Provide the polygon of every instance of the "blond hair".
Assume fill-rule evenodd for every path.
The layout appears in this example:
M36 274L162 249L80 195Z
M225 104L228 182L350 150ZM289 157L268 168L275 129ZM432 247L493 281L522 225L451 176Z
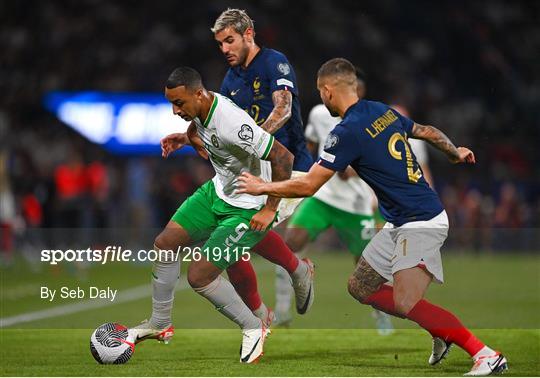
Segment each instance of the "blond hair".
M252 19L250 18L245 10L235 9L228 8L228 9L221 13L221 14L216 20L213 27L210 29L214 34L219 32L223 30L228 27L232 27L237 33L242 34L249 28L254 29L254 24Z

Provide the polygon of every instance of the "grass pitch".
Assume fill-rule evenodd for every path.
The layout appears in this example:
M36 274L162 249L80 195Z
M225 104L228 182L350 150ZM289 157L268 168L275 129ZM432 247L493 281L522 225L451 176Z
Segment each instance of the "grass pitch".
M431 347L430 336L411 322L395 319L396 333L385 337L377 335L369 307L358 304L346 292L346 280L352 269L352 258L344 253L312 254L317 267L315 305L307 315L295 317L292 329L275 329L265 345L265 354L258 365L247 366L237 362L241 333L203 299L184 286L176 293L174 316L177 333L168 346L150 340L138 345L132 358L126 365L102 366L94 361L89 350L89 337L95 327L110 320L129 325L136 324L149 315L152 305L148 295L122 302L17 324L0 330L0 374L30 376L200 376L460 376L471 368L471 360L458 348L454 348L449 356L440 366L430 367L427 362ZM454 255L448 253L444 256L446 285L432 287L427 295L429 299L450 309L485 342L503 352L509 360L510 370L507 375L540 376L540 258L530 255ZM62 286L109 286L119 289L119 298L125 289L149 283L149 266L123 264L94 267L81 271L63 266L32 273L22 261L1 271L0 318L5 319L74 303L78 300L57 300L49 303L39 298L39 287L45 285L57 289ZM267 303L273 304L273 267L263 261L256 260L260 290Z

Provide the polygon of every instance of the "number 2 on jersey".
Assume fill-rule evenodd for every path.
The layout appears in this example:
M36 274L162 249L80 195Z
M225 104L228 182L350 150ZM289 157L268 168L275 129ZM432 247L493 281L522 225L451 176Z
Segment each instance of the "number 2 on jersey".
M253 118L257 125L261 125L265 120L264 118L260 118L259 120L260 114L260 107L258 106L259 105L253 104L250 109L246 109L246 112Z

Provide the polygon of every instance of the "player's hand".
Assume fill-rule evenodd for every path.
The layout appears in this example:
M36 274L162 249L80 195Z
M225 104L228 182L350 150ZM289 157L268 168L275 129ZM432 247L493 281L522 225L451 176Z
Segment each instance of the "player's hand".
M189 144L189 139L186 133L174 133L162 138L160 142L162 151L162 157L167 158L170 154L179 149L183 147L184 145Z
M254 215L250 221L250 225L251 229L255 231L262 232L266 230L272 223L275 218L276 214L276 210L269 208L265 206Z
M458 152L458 156L451 159L449 160L453 163L464 163L475 164L476 162L474 154L470 149L463 147L458 147L457 150Z
M263 186L265 182L262 178L253 175L248 172L243 172L238 178L236 186L236 193L240 194L245 193L253 195L259 195L263 194Z

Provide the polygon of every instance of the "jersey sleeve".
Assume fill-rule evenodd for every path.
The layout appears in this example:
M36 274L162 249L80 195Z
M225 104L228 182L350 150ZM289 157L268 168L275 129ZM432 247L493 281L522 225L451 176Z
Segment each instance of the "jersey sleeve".
M295 72L285 56L283 54L275 53L270 56L266 62L267 66L266 68L270 85L270 92L272 93L279 90L287 90L297 96L298 92Z
M339 124L330 132L325 142L324 149L317 163L324 167L336 171L343 171L355 160L359 157L360 146L358 140L354 134L343 126Z
M257 125L253 122L245 122L227 131L224 136L225 139L229 144L239 146L245 151L263 160L267 160L275 140L273 136Z
M404 116L394 109L391 110L396 114L396 115L400 121L404 131L410 136L412 135L412 130L414 123L412 120L405 116Z

